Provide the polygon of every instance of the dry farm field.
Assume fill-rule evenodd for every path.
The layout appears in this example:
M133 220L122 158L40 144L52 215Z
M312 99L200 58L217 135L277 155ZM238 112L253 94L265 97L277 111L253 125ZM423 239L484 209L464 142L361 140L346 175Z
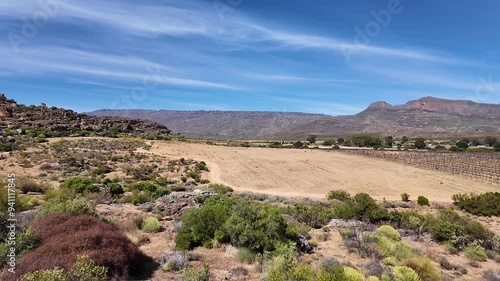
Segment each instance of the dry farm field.
M452 194L473 192L480 193L499 190L498 185L488 183L475 180L459 175L438 171L432 171L384 160L337 152L333 151L294 149L270 149L216 146L197 143L179 142L155 142L149 153L177 158L184 157L206 162L211 169L210 178L211 182L223 183L233 187L236 191L248 191L275 195L323 198L331 189L344 189L354 194L361 192L365 192L380 200L384 198L388 200L400 199L400 194L406 192L415 198L420 195L424 195L433 201L450 202Z

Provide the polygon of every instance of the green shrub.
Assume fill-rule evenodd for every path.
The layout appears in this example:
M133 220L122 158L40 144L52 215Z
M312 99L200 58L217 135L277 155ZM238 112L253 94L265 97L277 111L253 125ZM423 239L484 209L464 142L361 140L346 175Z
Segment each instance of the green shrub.
M373 241L377 246L382 253L383 253L384 257L388 257L393 256L393 245L394 245L392 240L384 236L378 235L372 235L369 237L369 241Z
M139 181L128 185L128 187L127 185L128 190L133 190L144 191L155 192L156 190L156 186L150 182L146 181Z
M107 274L109 270L105 267L96 265L96 262L87 256L78 256L74 266L70 274L72 280L87 281L104 281L108 280Z
M246 248L239 248L236 254L237 259L242 262L249 264L251 264L255 262L257 258L257 254L254 252Z
M476 244L474 244L465 248L464 252L467 258L472 259L470 260L480 261L482 262L487 260L487 256L484 248Z
M20 258L25 254L36 248L40 244L40 240L35 233L30 227L25 230L18 232L15 238L15 248L16 258ZM0 243L0 267L9 261L7 256L9 252L12 245L9 244L7 240L3 243Z
M192 250L194 247L203 245L205 242L213 240L215 237L216 231L222 240L225 235L223 229L224 225L231 213L230 205L229 202L222 202L212 198L206 200L204 205L197 209L192 209L188 210L183 214L182 219L183 224L180 232L176 238L176 248L179 250Z
M87 281L105 281L109 279L107 275L108 269L105 267L97 266L95 262L87 256L78 256L72 269L69 273L63 269L59 269L45 270L37 271L25 274L20 279L20 281L66 281L70 280Z
M417 257L405 260L401 264L410 268L414 270L421 279L423 281L438 281L442 280L442 278L435 267L433 263L429 258L423 257Z
M68 281L69 277L67 273L66 273L64 269L53 269L51 270L44 270L28 273L22 276L19 280L20 281Z
M333 212L332 208L322 205L318 203L315 203L311 205L307 205L303 203L297 205L291 210L288 212L293 215L298 222L303 223L313 228L319 229L330 222L333 218Z
M67 213L73 215L85 215L85 214L94 216L98 216L97 211L96 213L95 208L88 203L83 198L75 199L70 201L66 201L61 198L53 198L48 201L42 205L37 216L37 218L43 217L53 213Z
M212 189L215 190L213 191L221 195L227 194L228 193L232 193L234 190L230 187L220 184L212 184L208 187Z
M333 140L326 140L323 142L323 146L333 146L335 143L335 141Z
M383 225L376 229L377 230L373 233L376 235L384 236L394 242L402 240L400 235L399 232L392 227L388 225Z
M196 172L191 171L187 173L188 177L190 177L197 182L200 182L201 178L200 174L199 174Z
M401 198L404 202L408 202L410 198L410 195L406 193L402 193L404 194L401 194Z
M394 245L394 256L399 260L403 260L407 259L412 258L416 255L415 254L412 248L405 244L401 242L399 242Z
M421 281L421 280L417 273L412 269L408 267L404 266L398 266L394 268L393 273L394 277L393 281Z
M206 163L207 162L202 161L200 162L195 165L195 169L198 171L209 171L208 167Z
M429 201L426 197L422 196L419 196L417 200L418 204L421 206L427 206L429 205Z
M92 172L92 174L97 175L102 175L110 173L114 170L108 166L104 165L100 165L99 167L95 168Z
M112 196L119 195L123 194L124 193L124 189L123 188L120 184L116 183L111 183L107 184L107 185L110 190Z
M335 205L333 209L334 211L334 216L341 219L354 219L376 223L382 221L386 221L390 219L389 212L385 208L381 207L377 204L375 200L365 193L361 193L355 195L352 200L345 201L341 204Z
M472 194L468 195L460 194L454 195L452 198L458 207L472 214L480 216L500 216L500 192L490 192L479 195Z
M185 281L209 281L210 279L210 269L209 267L206 263L201 270L197 270L194 268L189 268L184 270L182 274L182 280Z
M95 185L95 182L91 179L83 177L74 177L63 182L61 185L62 188L65 188L73 191L73 192L82 194L86 192L93 192L91 193L100 192L99 188Z
M160 222L159 222L157 218L153 217L147 217L146 220L145 218L141 227L142 231L146 232L147 233L156 233L160 232L162 227Z
M333 200L346 201L351 199L351 196L347 191L343 190L333 190L328 193L327 198L329 200Z
M344 267L345 281L365 281L365 276L361 273L355 269L351 267Z
M256 252L261 253L265 251L274 251L280 243L286 244L291 241L296 241L297 234L294 229L290 227L278 208L273 208L265 205L253 204L241 201L234 205L232 214L224 225L224 229L233 245L240 247L245 247Z

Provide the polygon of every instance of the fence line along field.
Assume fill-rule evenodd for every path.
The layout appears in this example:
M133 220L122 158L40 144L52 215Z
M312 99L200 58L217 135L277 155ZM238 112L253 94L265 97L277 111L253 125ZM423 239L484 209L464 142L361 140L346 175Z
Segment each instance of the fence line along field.
M324 198L328 192L334 189L346 189L352 194L365 192L378 199L397 200L403 192L409 193L415 200L420 194L434 201L445 202L451 202L452 195L458 193L481 193L498 191L498 185L467 178L456 174L452 174L441 171L421 169L410 165L352 154L314 149L270 149L220 146L185 142L164 142L156 141L148 153L177 158L183 157L206 162L210 170L210 180L215 183L222 183L233 187L236 191L243 192L247 191L272 195L309 197L314 198Z
M442 152L399 151L356 150L341 150L347 154L363 156L380 159L430 170L439 171L459 175L497 185L500 185L500 153L472 153L462 152L458 153Z

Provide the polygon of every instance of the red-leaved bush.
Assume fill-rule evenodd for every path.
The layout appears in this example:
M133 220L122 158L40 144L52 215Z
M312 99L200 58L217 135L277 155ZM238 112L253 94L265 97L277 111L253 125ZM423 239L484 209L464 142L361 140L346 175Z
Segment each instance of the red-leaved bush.
M13 280L26 273L44 269L63 268L71 271L78 255L86 255L95 261L97 265L107 267L110 280L127 280L132 275L138 274L143 270L144 262L148 259L117 227L104 222L94 217L85 215L79 216L74 216L66 214L52 214L35 221L32 226L36 233L41 239L41 245L33 251L23 256L16 266L16 276L12 276Z

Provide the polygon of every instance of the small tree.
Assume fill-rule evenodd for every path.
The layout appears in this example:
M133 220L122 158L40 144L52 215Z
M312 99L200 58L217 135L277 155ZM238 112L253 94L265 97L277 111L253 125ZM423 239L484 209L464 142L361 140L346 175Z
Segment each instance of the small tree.
M404 194L401 194L401 197L404 202L408 202L410 198L410 195L406 193L402 193Z
M300 141L298 141L293 144L294 148L302 148L304 145L304 143Z
M344 138L341 137L337 139L337 144L342 145L343 145L345 141Z
M323 142L323 145L326 146L333 146L335 142L332 140L327 140Z
M418 149L425 149L427 147L426 142L424 138L423 138L420 137L415 139L415 147Z
M466 140L461 140L457 142L456 145L458 148L466 150L464 149L467 149L469 146L469 142Z
M310 135L307 139L308 142L312 144L315 144L317 140L317 136L315 135Z
M490 147L493 147L498 143L497 138L490 136L489 136L485 138L484 143Z
M407 136L403 136L401 140L401 144L402 142L403 144L407 142L409 141L407 140L409 140Z
M392 136L387 136L384 140L384 146L388 148L392 147L394 142L394 140Z

